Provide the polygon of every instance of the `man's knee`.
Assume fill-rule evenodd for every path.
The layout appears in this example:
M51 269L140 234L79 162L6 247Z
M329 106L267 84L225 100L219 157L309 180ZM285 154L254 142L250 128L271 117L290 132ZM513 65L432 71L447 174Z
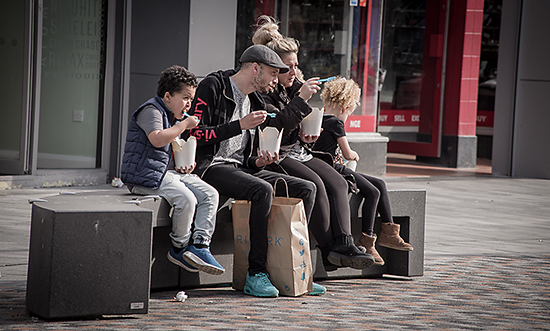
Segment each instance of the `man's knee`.
M302 192L299 194L303 197L314 197L316 194L317 190L317 186L313 181L302 179L296 178L296 180L292 182L292 184L296 189L297 191Z
M252 184L250 188L251 190L251 200L267 201L269 200L270 201L274 195L274 190L271 184L268 182L264 180L259 179Z

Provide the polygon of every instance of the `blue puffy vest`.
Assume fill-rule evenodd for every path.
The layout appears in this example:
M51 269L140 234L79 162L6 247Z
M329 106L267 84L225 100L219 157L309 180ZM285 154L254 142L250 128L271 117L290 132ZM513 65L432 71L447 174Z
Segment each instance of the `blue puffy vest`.
M136 119L138 113L147 106L152 105L158 109L161 113L163 118L163 129L171 127L171 121L173 118L173 114L165 105L160 97L155 96L144 103L135 111L129 123L123 157L121 171L121 179L126 185L137 186L153 189L157 189L160 185L163 178L167 170L169 162L171 158L171 145L169 144L161 148L154 147L150 142L145 132L138 125Z

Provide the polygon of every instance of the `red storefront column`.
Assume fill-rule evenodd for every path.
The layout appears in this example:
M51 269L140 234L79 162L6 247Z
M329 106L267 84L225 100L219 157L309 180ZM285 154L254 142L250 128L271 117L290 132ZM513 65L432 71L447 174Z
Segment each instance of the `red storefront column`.
M475 167L476 163L477 140L476 135L476 114L478 90L479 64L483 15L484 0L469 0L465 1L451 1L447 40L447 53L442 126L441 157L436 160L429 158L423 160L446 165L452 167Z

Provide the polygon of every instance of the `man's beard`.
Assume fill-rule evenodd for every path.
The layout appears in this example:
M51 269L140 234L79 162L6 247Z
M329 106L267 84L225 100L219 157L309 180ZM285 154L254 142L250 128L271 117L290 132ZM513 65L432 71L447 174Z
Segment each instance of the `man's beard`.
M270 84L264 85L263 78L263 67L260 67L260 70L258 75L254 77L253 81L253 85L256 90L257 91L261 93L267 94L271 92L273 88Z

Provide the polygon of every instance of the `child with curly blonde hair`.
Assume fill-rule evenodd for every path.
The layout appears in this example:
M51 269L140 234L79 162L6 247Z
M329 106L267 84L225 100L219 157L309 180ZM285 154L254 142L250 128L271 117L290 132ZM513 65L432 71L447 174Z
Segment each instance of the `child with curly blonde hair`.
M379 237L378 244L385 247L403 251L412 251L413 247L402 239L399 234L400 225L393 223L389 200L385 182L381 179L364 174L358 173L337 161L342 158L349 161L359 161L359 155L349 146L345 130L345 122L359 104L361 90L355 81L340 77L326 83L320 97L324 103L323 130L319 138L314 145L313 150L327 152L335 158L334 167L343 176L353 175L361 196L365 199L362 209L362 232L357 246L362 246L366 248L367 252L375 258L375 265L383 265L384 261L375 248L377 236L374 232L374 224L375 218L378 212L382 220L382 230Z

